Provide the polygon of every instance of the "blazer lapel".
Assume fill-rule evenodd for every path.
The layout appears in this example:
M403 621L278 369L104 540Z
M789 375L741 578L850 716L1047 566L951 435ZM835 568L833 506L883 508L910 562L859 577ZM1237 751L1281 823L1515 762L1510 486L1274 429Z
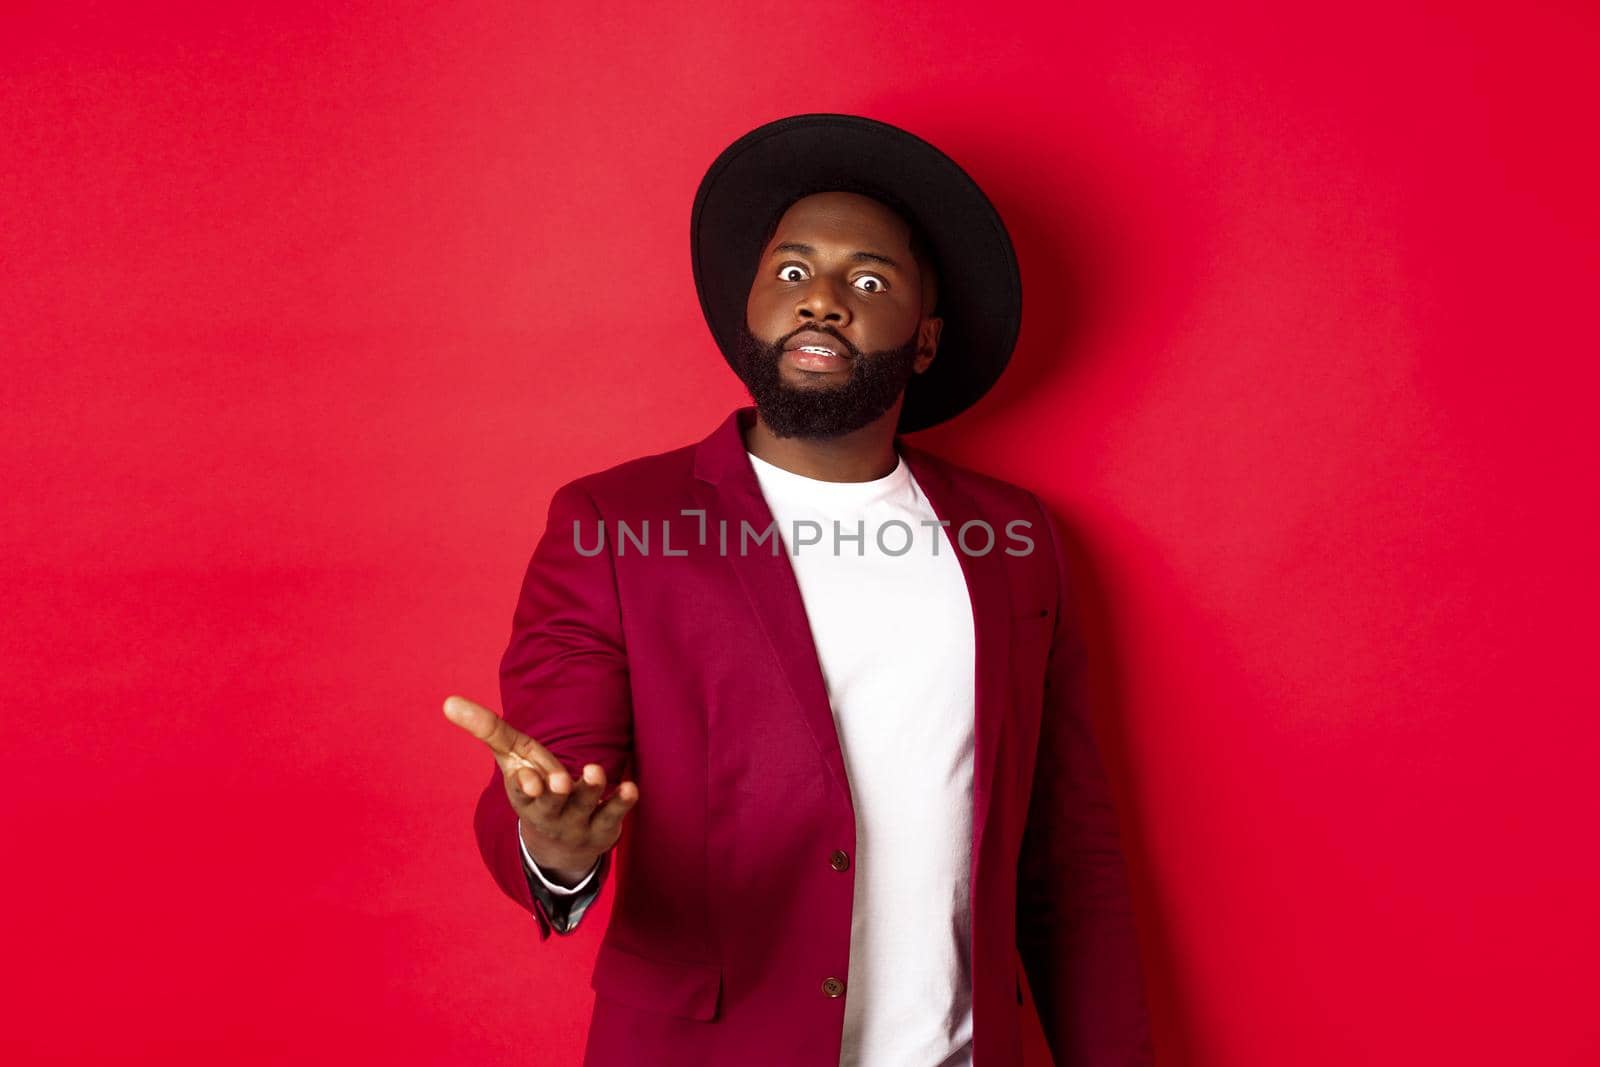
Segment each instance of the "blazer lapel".
M777 659L835 786L848 805L851 801L848 780L832 709L803 601L789 558L745 451L739 418L754 407L737 408L696 450L694 494L699 506L704 509L708 543L719 543L718 532L726 522L727 548L722 554L733 569ZM746 552L740 552L741 521L748 524L753 535ZM768 542L756 545L753 538L771 530Z
M755 412L748 406L737 409L696 450L694 496L706 512L708 542L723 519L728 525L728 559L760 623L833 780L848 803L850 792L836 725L799 587L746 453L740 422ZM973 890L992 790L998 742L1007 704L1010 632L1010 596L998 530L993 548L983 556L956 551L968 588L975 635L975 706ZM895 443L939 520L947 520L946 532L954 547L962 524L986 518L972 497L947 477L939 459L895 437ZM740 522L747 522L756 535L773 527L777 550L769 543L738 552ZM970 540L975 547L988 543L988 535L977 530Z

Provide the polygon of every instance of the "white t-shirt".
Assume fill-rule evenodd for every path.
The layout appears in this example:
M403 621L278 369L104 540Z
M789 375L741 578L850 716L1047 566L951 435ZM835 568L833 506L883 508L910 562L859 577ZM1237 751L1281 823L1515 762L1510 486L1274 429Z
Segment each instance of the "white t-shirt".
M902 457L893 473L869 482L827 482L795 474L747 453L797 579L834 715L856 815L855 885L841 1067L970 1067L972 1038L969 883L972 837L975 694L975 642L969 594L956 550ZM560 887L544 877L523 845L524 860L539 882L554 894L576 897L565 928L572 928L592 901L595 866L576 887Z
M832 482L803 477L748 454L797 578L836 723L856 814L855 890L841 1067L966 1067L971 1063L970 876L975 695L973 622L967 584L950 538L902 458L893 473L869 482Z

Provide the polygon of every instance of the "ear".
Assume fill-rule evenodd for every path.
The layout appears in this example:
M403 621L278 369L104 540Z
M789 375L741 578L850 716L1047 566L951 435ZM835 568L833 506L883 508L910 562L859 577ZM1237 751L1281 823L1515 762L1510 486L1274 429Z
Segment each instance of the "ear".
M918 343L918 353L913 365L914 372L919 374L924 373L936 356L938 341L942 327L942 319L937 317L925 317L919 326Z

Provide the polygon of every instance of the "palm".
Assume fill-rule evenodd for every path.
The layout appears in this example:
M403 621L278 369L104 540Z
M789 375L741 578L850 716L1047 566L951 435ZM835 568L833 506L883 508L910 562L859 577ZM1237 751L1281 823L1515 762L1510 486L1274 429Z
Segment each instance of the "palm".
M504 775L508 798L522 825L523 840L542 868L583 871L619 838L623 818L638 800L638 785L626 779L602 802L606 787L605 770L597 763L586 764L577 780L557 758L535 739L519 731L492 710L460 696L450 696L443 703L444 716L490 748Z

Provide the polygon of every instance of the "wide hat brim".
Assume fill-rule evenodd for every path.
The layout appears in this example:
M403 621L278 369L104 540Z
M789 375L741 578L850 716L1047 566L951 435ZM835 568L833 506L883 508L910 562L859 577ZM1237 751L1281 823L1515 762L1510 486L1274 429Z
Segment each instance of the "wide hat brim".
M939 278L938 315L943 321L935 357L925 372L910 379L896 432L907 433L941 423L971 406L993 386L1009 361L1020 329L1021 283L1014 248L1000 215L975 181L948 156L921 138L887 123L849 114L810 113L778 119L746 133L719 154L699 184L690 221L693 278L705 318L720 350L737 373L737 333L745 324L746 306L765 230L779 211L801 196L839 185L862 191L878 190L926 236Z

